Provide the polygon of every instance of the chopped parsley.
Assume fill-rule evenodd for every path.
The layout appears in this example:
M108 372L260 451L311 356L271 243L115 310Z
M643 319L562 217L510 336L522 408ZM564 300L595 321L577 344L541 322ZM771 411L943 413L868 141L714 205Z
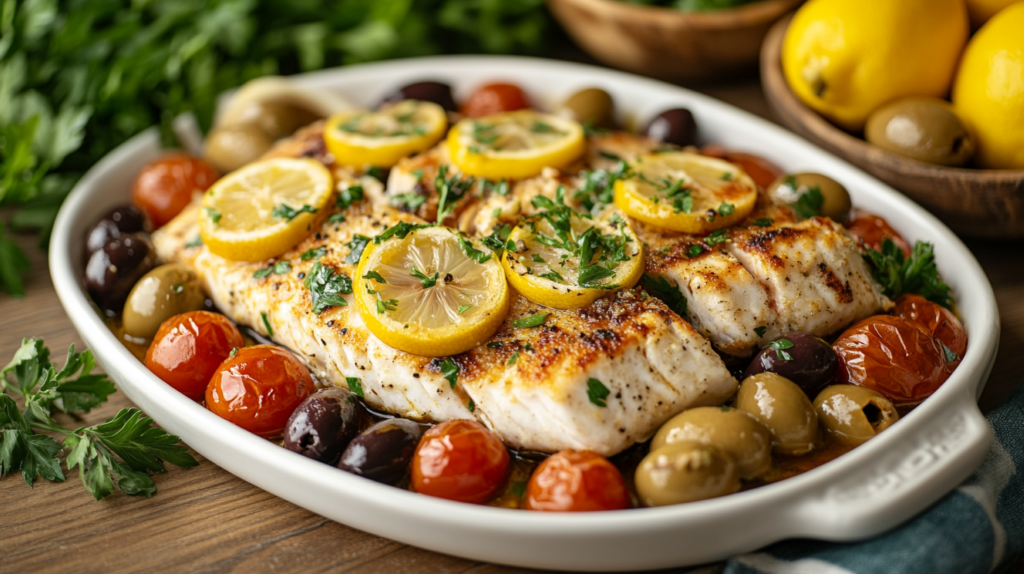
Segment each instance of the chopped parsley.
M411 270L411 275L415 278L419 280L423 288L427 289L435 286L439 277L439 272L435 271L433 277L424 274L413 266Z
M341 212L337 212L329 216L326 222L328 224L339 224L344 222L346 218L345 214Z
M198 235L185 244L184 247L189 248L199 247L203 245L202 241L201 236Z
M469 304L461 304L463 305L459 305L457 313L461 315L467 310L474 306L475 305Z
M383 183L384 183L387 175L387 172L383 169L376 166L372 166L366 170L366 174L374 178Z
M784 351L793 347L794 345L791 341L785 338L781 338L768 344L766 347L774 349L778 358L787 361L792 361L793 357L788 352Z
M728 216L734 213L735 209L734 204L728 203L723 201L717 210L720 215L724 216Z
M363 199L364 197L364 188L360 185L354 185L340 191L336 199L336 206L342 209L346 209L354 203Z
M374 271L368 271L363 277L364 279L368 279L376 281L377 283L386 284L387 282L378 272Z
M272 337L274 336L274 332L270 323L267 313L261 311L260 315L264 326L267 332L268 336Z
M460 178L458 173L448 177L448 165L442 165L438 170L434 183L439 195L437 210L437 217L436 221L439 225L454 211L455 203L460 200L476 181L472 176L464 180Z
M663 302L674 312L681 317L686 317L688 312L687 301L677 286L670 284L663 276L652 276L645 273L641 278L642 287L651 295L659 299Z
M307 261L315 259L319 259L326 254L326 246L320 246L318 247L309 249L301 254L300 259L303 261Z
M346 245L351 250L345 258L345 262L354 265L359 262L366 245L370 242L371 238L356 233Z
M333 306L347 306L347 301L340 295L352 293L352 285L350 277L343 273L337 274L333 268L322 265L320 261L316 261L304 281L305 286L310 292L313 312L318 315L327 308Z
M290 262L286 260L283 260L276 263L274 266L258 270L253 275L254 278L263 278L273 274L281 275L289 273L292 270Z
M958 360L959 358L957 354L940 341L938 341L943 351L944 357L947 363L947 364L951 364Z
M547 133L562 134L565 132L558 130L549 124L539 121L535 121L530 128L531 133Z
M687 250L687 255L692 258L696 257L702 254L704 251L703 246L695 244L690 246Z
M881 284L885 295L894 300L904 293L916 293L931 301L948 308L952 306L951 288L943 282L938 273L934 257L934 246L930 243L919 241L915 242L911 256L905 259L903 251L888 237L883 240L881 252L868 248L865 258L872 267L874 279Z
M726 181L730 181L734 178L732 172L724 172L720 178L720 180Z
M507 365L512 366L510 365L515 365L518 361L519 357L519 353L518 352L514 352L509 358L507 361Z
M558 273L552 269L545 273L538 275L539 277L547 279L551 281L558 282L565 282L564 278Z
M470 401L467 406L468 409L471 413L475 411L475 402L471 400Z
M589 212L594 213L609 204L613 203L615 182L621 179L627 179L633 176L628 164L620 160L615 169L611 170L604 170L582 171L578 174L583 183L574 194L573 199ZM619 160L616 155L608 159Z
M544 323L545 319L551 313L538 313L533 315L514 320L511 323L513 327L520 328L531 328L539 326Z
M820 215L824 200L823 196L818 186L812 186L807 191L800 195L796 202L791 206L801 219L806 219ZM789 176L786 184L791 186L794 190L798 189L795 177Z
M521 499L525 494L527 486L527 481L513 481L510 487L510 490L513 495Z
M725 242L730 239L729 233L727 229L718 229L713 232L705 239L705 243L709 246L713 247L714 246Z
M384 231L373 238L374 243L378 245L392 237L397 237L403 240L411 231L432 226L425 224L413 224L403 221L401 221L396 224L388 228Z
M183 284L176 284L172 286L172 291L176 294L181 294L184 292L184 288Z
M406 211L412 212L416 210L425 203L427 197L414 192L407 192L405 193L397 194L391 198L391 204Z
M391 299L387 300L378 300L376 303L377 314L383 314L389 311L394 311L397 309L399 301L396 299Z
M449 358L442 361L439 365L442 376L449 382L452 389L454 389L460 372L459 365Z
M606 400L610 393L610 390L599 380L591 377L587 382L587 394L590 402L599 407L607 407L607 403Z
M758 336L759 337L763 337L768 327L764 326L754 327L754 331Z
M510 189L508 182L504 179L502 179L496 182L491 180L483 179L481 180L481 190L485 193L492 193L501 196L505 196L509 193Z
M210 219L214 225L218 225L223 215L218 211L212 208L204 207L204 211Z
M465 255L478 263L483 263L487 261L491 258L491 255L475 248L470 240L460 236L457 239Z
M301 213L306 213L315 214L318 210L313 208L308 205L304 205L297 209L287 205L288 204L282 204L275 207L272 212L272 217L282 218L287 221L291 221Z
M365 393L360 379L355 377L346 377L346 382L349 389L352 393L359 397L364 397Z
M496 253L499 253L505 249L505 244L512 230L512 226L505 224L500 227L495 229L491 234L481 239L481 242L487 247Z
M773 222L773 218L760 218L754 221L750 224L758 227L766 227L770 226Z

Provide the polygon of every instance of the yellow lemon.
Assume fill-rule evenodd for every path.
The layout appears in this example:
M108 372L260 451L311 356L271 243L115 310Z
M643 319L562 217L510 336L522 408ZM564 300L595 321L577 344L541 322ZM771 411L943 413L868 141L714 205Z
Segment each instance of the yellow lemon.
M496 256L485 247L449 228L436 226L421 226L399 223L366 246L358 267L353 292L357 308L368 329L382 341L395 349L424 356L449 356L469 350L483 343L497 331L507 314L510 299L507 281Z
M782 65L787 82L801 101L841 127L853 131L861 130L869 114L880 105L906 95L943 97L948 93L960 54L968 37L968 19L963 0L810 0L797 11L785 35L782 50Z
M310 159L288 158L274 158L249 164L223 177L205 192L199 217L201 239L211 252L227 259L254 262L280 255L302 240L319 225L326 213L325 207L333 192L333 179L330 173L321 163Z
M975 28L979 28L994 15L1003 9L1020 0L967 0L966 4L970 19L971 25Z
M457 123L449 132L447 143L453 164L464 174L491 179L520 179L537 175L546 167L563 168L580 157L585 151L585 140L582 126L575 121L530 110L521 110L477 118L467 118Z
M401 159L413 153L425 151L441 139L447 126L447 116L443 108L435 103L412 100L405 100L395 104L387 105L376 111L350 110L332 116L326 123L324 129L324 140L328 149L340 164L357 167L368 166L391 167Z
M976 162L979 167L999 169L1024 169L1024 2L1019 2L998 13L975 34L964 53L953 91L954 108L977 140Z

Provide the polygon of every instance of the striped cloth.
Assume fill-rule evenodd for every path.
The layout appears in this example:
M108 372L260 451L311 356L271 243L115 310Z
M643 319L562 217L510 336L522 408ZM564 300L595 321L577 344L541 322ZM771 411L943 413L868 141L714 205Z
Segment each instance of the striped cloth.
M735 557L726 564L724 574L983 574L1008 571L1024 548L1024 472L1017 471L1024 468L1024 384L1021 384L1002 406L990 413L988 419L995 433L995 440L981 468L961 486L910 522L884 535L864 542L843 544L808 540L785 541L758 552Z

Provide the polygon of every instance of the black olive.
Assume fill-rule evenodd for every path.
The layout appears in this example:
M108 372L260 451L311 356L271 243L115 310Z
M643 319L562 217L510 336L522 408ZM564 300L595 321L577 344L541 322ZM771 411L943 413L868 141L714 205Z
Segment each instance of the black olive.
M86 264L85 277L86 288L97 305L109 316L119 315L131 290L140 278L154 268L156 259L154 247L146 236L139 233L118 236L92 254Z
M392 103L411 99L436 103L446 110L452 112L458 111L453 97L451 88L448 84L432 81L424 81L406 85L386 97L382 103Z
M775 373L794 382L810 397L816 396L819 391L833 381L838 365L836 353L826 341L810 333L804 332L792 332L762 348L754 358L744 373L744 378L766 372Z
M363 416L355 395L346 389L338 388L331 388L318 391L306 399L290 416L284 432L283 447L318 461L333 465L337 462L342 452L359 432Z
M338 468L382 483L395 485L406 477L417 445L423 433L419 425L407 419L393 418L377 423L352 440L341 456Z
M654 140L679 146L697 145L697 126L693 114L686 108L674 108L662 112L653 118L643 130L643 134Z
M144 231L145 221L143 214L135 207L131 205L126 205L115 208L102 217L90 230L86 236L84 255L83 259L87 261L94 252L100 250L105 245L123 234L140 232Z

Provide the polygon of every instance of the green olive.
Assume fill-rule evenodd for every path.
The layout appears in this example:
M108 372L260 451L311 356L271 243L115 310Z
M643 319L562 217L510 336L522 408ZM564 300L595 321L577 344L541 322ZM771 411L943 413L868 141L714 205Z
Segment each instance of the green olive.
M884 105L877 109L868 117L865 129L865 137L870 143L889 151L924 162L948 166L963 166L973 157L976 148L974 140L964 124L956 114L950 103L936 98L924 97L908 97Z
M864 443L897 421L899 416L893 404L884 396L873 390L858 386L842 384L828 387L821 392L814 401L815 409L827 435L843 445L855 446Z
M804 454L812 450L818 437L818 418L813 405L802 389L792 381L775 373L765 372L748 377L740 385L735 402L736 408L752 414L770 430L773 441L773 449L776 453L797 455Z
M650 447L653 452L665 445L683 441L691 441L715 447L730 455L737 462L739 474L743 478L755 478L768 470L771 464L771 435L768 429L750 413L733 408L722 406L720 407L700 407L687 410L672 418L661 427L652 439Z
M819 214L840 223L844 223L848 220L852 206L850 195L844 186L828 176L816 173L800 173L793 175L784 175L772 182L767 189L767 194L774 202L790 205L797 203L803 195L815 189L821 194L822 201Z
M731 456L714 447L694 442L685 441L666 445L649 453L638 466L635 475L635 486L640 499L645 506L660 506L690 502L723 496L737 492L741 486L737 466Z
M565 100L558 111L559 114L589 126L607 128L613 128L615 124L614 115L614 102L611 96L606 91L596 88L586 88L575 93Z
M273 140L292 135L299 128L319 119L319 116L310 112L304 108L282 102L268 101L257 101L248 105L232 123L237 124L254 124Z
M218 127L209 134L206 141L204 151L204 158L211 163L223 174L239 168L257 159L273 146L273 139L257 126L253 124L237 124L235 125Z
M168 264L156 268L145 274L135 285L128 296L123 313L123 327L126 334L133 337L146 339L152 337L164 321L175 315L201 309L206 299L198 277L194 272L179 264Z

